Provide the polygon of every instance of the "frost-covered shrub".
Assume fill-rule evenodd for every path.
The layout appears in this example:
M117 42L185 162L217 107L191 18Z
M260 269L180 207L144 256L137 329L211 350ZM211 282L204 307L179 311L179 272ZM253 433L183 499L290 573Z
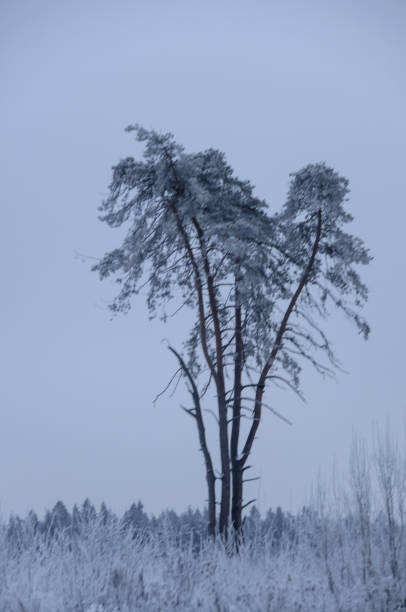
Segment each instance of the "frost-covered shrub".
M166 516L167 532L162 529L165 517L150 520L144 531L136 533L111 513L98 513L91 522L81 525L81 531L73 531L69 526L49 534L30 520L11 521L10 526L2 524L0 538L0 609L5 612L112 612L198 610L293 612L298 611L400 611L406 608L405 542L399 543L399 574L395 578L391 573L390 562L381 515L372 524L372 570L366 581L363 572L360 535L356 517L323 518L314 510L306 509L295 517L289 515L289 530L278 532L269 528L270 512L265 520L254 511L247 523L252 531L246 538L238 554L232 554L220 541L214 542L202 536L197 547L195 537L179 537L181 519L172 528Z

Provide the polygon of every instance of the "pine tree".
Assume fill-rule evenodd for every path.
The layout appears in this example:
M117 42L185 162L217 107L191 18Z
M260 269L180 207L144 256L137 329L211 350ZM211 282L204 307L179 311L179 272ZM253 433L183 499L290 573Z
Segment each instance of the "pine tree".
M100 208L102 220L112 227L127 226L128 231L121 246L106 254L94 267L102 279L114 274L121 288L110 306L113 312L128 312L133 297L142 289L147 291L147 304L152 317L159 313L165 321L167 303L176 301L177 308L190 307L196 314L196 320L181 350L170 347L191 395L192 407L185 410L195 420L206 469L209 532L226 534L230 521L237 532L241 529L243 508L253 501L243 502L243 482L264 407L287 420L264 401L264 392L271 382L283 383L301 395L300 376L303 362L309 362L320 374L332 374L338 364L323 324L332 306L344 312L366 339L370 328L359 312L367 297L367 289L360 278L356 266L368 264L371 259L361 240L344 231L344 226L353 219L344 207L349 194L348 181L324 163L310 164L292 176L287 199L280 212L271 212L266 202L256 197L252 185L237 178L221 152L211 149L193 154L186 153L170 134L161 134L131 125L127 131L135 131L137 139L145 144L144 159L124 158L114 167L109 195ZM219 440L220 470L215 472L207 438L202 405L209 387L215 390ZM216 514L216 481L220 484L218 518ZM247 432L242 427L243 416L250 422Z

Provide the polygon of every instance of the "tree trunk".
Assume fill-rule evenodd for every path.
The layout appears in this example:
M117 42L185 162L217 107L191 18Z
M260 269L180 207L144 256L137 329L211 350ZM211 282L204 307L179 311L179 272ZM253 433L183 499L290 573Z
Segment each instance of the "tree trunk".
M241 531L242 525L242 511L243 489L243 469L240 461L234 461L232 471L233 494L232 501L232 522L233 528L238 538Z
M192 220L196 230L199 242L207 286L211 314L213 319L217 361L216 366L215 378L218 403L219 427L219 438L221 465L222 476L221 477L221 501L219 521L219 533L227 537L227 532L230 510L230 461L228 431L227 408L225 389L224 370L224 359L222 341L222 335L213 276L209 260L203 231L195 217Z
M204 458L206 473L206 479L208 490L208 533L209 537L214 537L216 532L216 510L215 487L215 478L212 460L207 443L205 428L201 408L198 390L190 371L181 356L176 350L169 346L169 350L175 355L179 362L181 367L191 386L191 393L194 403L194 410L185 409L187 413L191 415L196 420L201 448Z
M221 397L218 398L219 412L219 436L221 463L222 474L221 481L221 501L219 521L219 533L227 539L227 532L229 520L230 508L230 462L228 444L227 412L227 408L224 396L224 389Z
M243 506L238 507L238 501L240 494L242 501L243 478L242 478L244 467L251 452L253 443L261 420L263 397L268 374L274 363L281 347L285 331L290 317L294 309L302 291L308 281L319 247L322 228L322 218L321 209L314 214L317 218L317 223L316 234L311 255L297 288L290 301L278 330L272 350L268 359L263 368L256 387L254 413L252 423L240 458L238 458L238 467L236 471L236 505L235 510L236 524L241 525L241 519Z
M243 490L242 473L242 466L239 461L238 452L241 418L242 369L243 361L243 344L242 337L241 308L238 289L238 279L235 280L235 353L234 376L234 391L233 414L230 449L232 474L232 503L231 516L233 529L238 541L239 535L241 531L242 521L242 496Z

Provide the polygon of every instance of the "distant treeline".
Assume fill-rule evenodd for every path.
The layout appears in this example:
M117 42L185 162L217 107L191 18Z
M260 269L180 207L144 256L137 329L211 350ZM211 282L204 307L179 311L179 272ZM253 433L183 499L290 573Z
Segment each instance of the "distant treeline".
M32 509L24 519L16 515L11 515L7 522L2 525L9 543L17 544L29 540L32 535L36 534L51 538L60 535L85 535L88 530L96 525L110 524L121 527L123 531L131 531L135 537L145 537L165 534L166 537L173 537L175 541L185 543L192 540L196 543L207 536L207 510L202 511L189 508L183 513L178 514L173 510L165 510L157 516L150 516L145 512L142 502L135 503L120 517L107 508L106 504L102 503L98 510L87 498L79 508L76 504L70 512L62 501L58 501L51 510L47 510L42 521ZM244 534L248 539L259 538L271 538L276 546L285 535L291 541L299 531L299 525L315 513L309 508L303 508L302 512L295 516L279 507L275 510L270 509L263 518L257 508L253 506L244 520Z

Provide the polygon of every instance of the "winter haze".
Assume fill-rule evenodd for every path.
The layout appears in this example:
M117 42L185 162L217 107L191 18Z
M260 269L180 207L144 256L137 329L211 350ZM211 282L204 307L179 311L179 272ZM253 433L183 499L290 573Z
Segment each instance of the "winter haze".
M375 259L362 273L371 291L366 312L373 331L367 344L338 312L326 324L346 373L338 374L335 381L322 379L310 370L304 376L305 405L295 395L275 389L268 390L267 400L294 422L292 428L266 413L251 461L260 479L246 491L247 498L257 497L260 510L279 505L291 511L301 506L318 471L346 462L353 430L369 437L374 424L383 427L388 417L394 429L405 430L404 353L406 316L404 275L406 218L404 177L406 126L405 36L406 4L400 0L347 2L251 1L204 1L36 2L3 0L0 7L1 123L0 167L2 200L1 244L2 258L0 485L0 513L42 511L61 498L69 507L87 497L120 512L140 498L148 512L204 505L206 494L203 466L194 424L178 406L188 400L182 389L152 405L153 398L167 383L176 365L162 340L166 337L179 348L191 317L182 313L165 325L149 320L141 295L128 316L112 319L106 305L116 292L114 283L103 283L89 270L94 260L113 247L120 237L97 220L97 207L106 194L113 164L126 155L138 155L142 149L123 128L136 121L148 128L173 132L188 152L214 147L224 151L239 177L251 180L260 195L278 210L284 200L290 173L311 162L325 161L350 180L352 232L363 238Z

